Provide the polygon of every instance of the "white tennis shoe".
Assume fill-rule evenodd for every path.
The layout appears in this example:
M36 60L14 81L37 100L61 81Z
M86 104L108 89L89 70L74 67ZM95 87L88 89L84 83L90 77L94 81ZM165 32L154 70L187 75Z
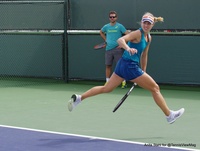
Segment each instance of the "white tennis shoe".
M74 94L70 97L72 98L68 101L68 110L71 112L80 102L81 104L81 95Z
M167 117L166 118L168 122L168 123L172 124L173 123L180 117L181 117L185 110L184 108L179 109L181 110L174 111L170 110L170 115Z

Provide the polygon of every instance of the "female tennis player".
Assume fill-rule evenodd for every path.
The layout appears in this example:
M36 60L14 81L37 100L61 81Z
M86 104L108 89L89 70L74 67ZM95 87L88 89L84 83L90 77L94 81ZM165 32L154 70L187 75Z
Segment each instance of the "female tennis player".
M176 111L170 110L167 105L165 100L162 95L159 87L152 77L146 73L147 64L147 60L149 48L152 39L150 33L152 28L156 22L162 22L164 18L160 17L154 17L152 13L147 12L142 16L141 23L141 28L130 33L118 39L119 46L125 49L124 53L122 57L118 62L114 72L111 77L107 84L103 86L97 86L92 88L81 95L73 94L71 98L68 103L68 108L71 112L80 102L89 97L103 93L107 93L110 92L120 85L124 79L131 82L136 83L141 87L150 91L156 104L158 105L165 115L168 123L172 123L184 113L184 107Z

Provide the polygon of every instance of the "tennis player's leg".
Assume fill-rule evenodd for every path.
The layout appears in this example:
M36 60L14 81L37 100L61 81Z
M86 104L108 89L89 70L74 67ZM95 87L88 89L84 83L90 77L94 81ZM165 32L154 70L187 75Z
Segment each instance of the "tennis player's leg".
M68 103L68 107L69 111L72 111L74 108L75 107L85 99L89 97L97 95L103 93L107 93L112 91L117 87L120 85L123 80L123 79L114 73L113 73L110 79L107 83L106 85L102 86L96 86L83 93L82 95L73 94L71 98Z
M108 93L112 91L118 86L120 85L120 84L123 80L123 79L114 73L113 73L110 79L106 85L102 86L97 86L92 88L81 95L81 100L83 100L89 97L103 93Z
M160 92L159 86L156 83L148 74L145 73L138 77L139 78L134 79L134 82L138 84L141 87L150 91L151 92L154 99L157 105L159 106L166 116L169 116L170 112L168 106L167 106L165 101L161 93Z
M151 92L154 99L156 103L161 109L166 116L167 117L167 121L171 124L172 123L184 113L184 108L180 109L181 110L175 111L169 110L169 107L167 105L165 100L160 91L160 89L157 83L146 73L143 74L137 78L131 81L137 83L139 86L150 91Z

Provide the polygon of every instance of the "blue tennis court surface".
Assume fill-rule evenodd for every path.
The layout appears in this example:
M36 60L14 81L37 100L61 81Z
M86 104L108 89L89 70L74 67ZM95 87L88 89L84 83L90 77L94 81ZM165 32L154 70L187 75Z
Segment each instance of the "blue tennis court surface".
M178 148L168 147L164 147L146 146L147 144L142 143L119 140L103 138L78 135L63 133L39 130L23 128L0 125L0 135L1 133L0 142L0 150L3 151L181 151L186 150L191 151L193 149Z

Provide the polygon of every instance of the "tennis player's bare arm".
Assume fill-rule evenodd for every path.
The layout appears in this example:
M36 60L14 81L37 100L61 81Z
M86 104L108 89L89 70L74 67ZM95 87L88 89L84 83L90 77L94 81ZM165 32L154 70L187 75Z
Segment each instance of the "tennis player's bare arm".
M141 57L140 61L141 59L140 63L141 69L145 72L146 72L148 59L148 53L150 45L152 39L150 35L149 38L150 39L147 39L149 43L143 52L141 56Z
M135 53L137 53L137 49L131 48L127 45L127 42L130 41L136 43L138 43L139 42L141 38L141 34L140 30L135 30L137 31L134 31L118 39L117 41L120 47L126 50L132 55Z
M140 63L141 69L145 72L146 72L147 66L148 56L149 44L145 49L141 56L141 60Z

